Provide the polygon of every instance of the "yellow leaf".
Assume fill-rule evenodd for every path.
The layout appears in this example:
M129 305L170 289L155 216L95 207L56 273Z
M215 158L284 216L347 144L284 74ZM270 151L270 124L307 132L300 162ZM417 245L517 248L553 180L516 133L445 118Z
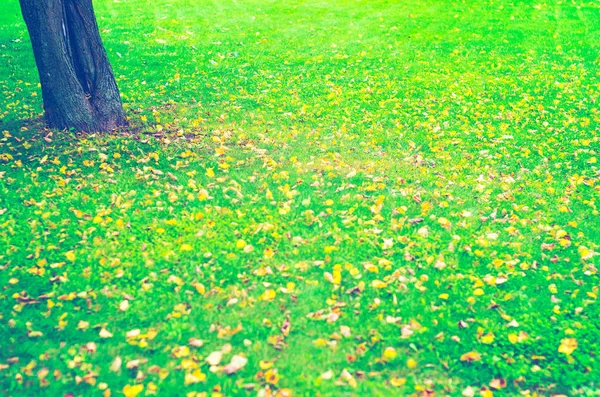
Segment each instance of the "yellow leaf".
M265 378L266 382L271 384L276 385L279 381L279 376L277 373L277 369L271 368L265 374Z
M421 208L421 210L423 214L428 212L432 207L432 205L428 202L424 202L420 204Z
M276 297L276 293L274 290L268 289L263 292L263 293L259 298L259 300L271 301L272 300Z
M485 344L490 344L494 342L495 337L493 333L489 333L481 337L481 342Z
M335 251L337 251L339 250L338 247L334 246L328 246L324 247L324 252L327 254L329 254Z
M473 351L472 351L462 355L460 358L461 361L466 361L470 362L475 361L479 361L481 360L481 356L480 353Z
M340 285L341 281L341 271L337 270L333 270L333 274L326 272L324 274L325 279L331 283L336 285Z
M178 346L174 348L173 348L171 352L174 357L177 358L181 358L186 357L190 355L190 349L186 346Z
M188 385L202 382L206 379L206 375L199 369L195 369L192 373L187 373L185 376L184 381L185 385Z
M384 282L379 280L373 280L371 284L372 286L373 287L379 289L383 289L387 287L387 283Z
M196 283L194 286L196 290L199 294L204 295L206 291L206 289L204 285L200 283Z
M267 259L271 258L275 255L274 251L270 248L265 248L264 253L264 257Z
M395 349L392 347L388 347L384 350L383 355L383 357L387 359L391 360L397 357L397 353Z
M149 328L147 334L146 332L147 338L147 339L152 340L158 335L158 331L157 330L153 328Z
M65 253L65 257L70 261L75 261L75 255L73 251L69 251Z
M369 272L378 273L378 267L373 264L369 262L365 262L367 263L363 263L364 268Z
M139 384L134 386L126 385L123 389L123 394L127 397L135 397L140 394L143 390L144 389L144 385Z
M169 371L167 369L163 368L161 368L158 373L160 379L163 380L169 375Z
M406 384L406 379L404 378L394 378L390 379L390 384L395 387L400 387Z
M261 360L259 363L259 367L263 370L264 370L271 368L273 366L273 362L271 361Z
M157 392L158 388L158 387L155 383L151 382L149 382L147 386L147 388L146 395L150 394L154 394Z
M493 397L493 392L490 390L488 389L480 391L480 395L483 397Z
M180 251L184 252L185 251L192 251L193 249L193 247L189 244L184 244L180 247Z
M574 350L578 348L578 343L576 339L574 338L565 338L561 340L561 343L558 349L558 352L562 353L568 356L572 354Z
M451 227L451 222L447 219L443 217L442 217L438 219L438 221L443 228L449 230Z

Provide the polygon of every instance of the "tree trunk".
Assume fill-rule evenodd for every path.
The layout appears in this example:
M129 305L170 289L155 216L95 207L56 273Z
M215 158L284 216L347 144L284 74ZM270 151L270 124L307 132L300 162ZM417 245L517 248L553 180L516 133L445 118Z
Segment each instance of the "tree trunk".
M109 131L127 124L116 82L101 40L91 0L20 0L22 13L29 32L40 79L46 119L50 128L68 129L73 128L79 131Z

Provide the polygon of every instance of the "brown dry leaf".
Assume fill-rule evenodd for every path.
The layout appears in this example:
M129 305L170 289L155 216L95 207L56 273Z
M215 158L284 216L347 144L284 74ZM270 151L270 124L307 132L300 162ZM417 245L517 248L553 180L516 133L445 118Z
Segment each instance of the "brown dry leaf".
M203 340L196 338L193 337L188 340L188 344L193 347L199 347L203 346L204 343Z
M490 383L490 387L498 390L501 389L506 388L507 384L506 380L502 378L501 379L495 378Z
M481 360L481 356L480 353L473 351L472 351L462 355L460 358L461 361L473 362L474 361L479 361Z
M234 355L231 360L229 364L228 364L223 367L223 371L227 374L232 374L238 371L244 367L247 364L248 360L246 357L238 355Z
M291 328L291 324L289 312L286 316L286 318L283 323L280 329L283 335L287 337L289 334Z

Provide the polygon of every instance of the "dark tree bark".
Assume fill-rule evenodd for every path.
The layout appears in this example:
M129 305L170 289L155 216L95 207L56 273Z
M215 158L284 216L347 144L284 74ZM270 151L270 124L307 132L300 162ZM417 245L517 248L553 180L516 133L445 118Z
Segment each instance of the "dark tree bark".
M29 32L40 79L46 119L51 128L67 129L72 128L79 131L109 131L127 124L116 82L101 40L91 0L20 0L21 10Z

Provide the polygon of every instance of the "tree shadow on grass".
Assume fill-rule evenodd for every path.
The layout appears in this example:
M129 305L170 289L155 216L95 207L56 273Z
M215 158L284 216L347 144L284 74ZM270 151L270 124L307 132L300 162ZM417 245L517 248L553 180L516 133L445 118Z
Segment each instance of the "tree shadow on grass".
M204 143L208 135L205 131L197 131L193 133L184 133L175 125L165 128L159 132L153 126L142 123L134 117L128 121L128 125L112 131L102 132L92 132L50 129L47 125L43 115L32 119L8 120L0 120L0 140L3 136L2 131L8 131L11 137L20 143L27 142L31 145L38 147L38 151L46 153L50 150L56 150L60 147L73 144L80 140L111 137L127 139L147 143L151 139L162 145L171 145L177 143L184 142L200 144ZM16 145L9 145L9 151L15 151ZM4 151L1 146L0 151Z
M13 135L20 131L26 131L35 130L46 129L45 120L43 116L41 116L34 118L30 119L12 120L4 120L0 119L0 130L4 131L5 130L9 131Z
M29 141L35 141L43 139L49 142L58 139L64 139L68 140L86 138L101 135L111 135L113 134L125 136L135 136L143 133L141 126L129 125L113 131L88 133L84 131L67 130L67 129L62 130L49 128L43 115L32 119L10 120L0 120L0 131L8 131L14 137L21 139L25 139Z

